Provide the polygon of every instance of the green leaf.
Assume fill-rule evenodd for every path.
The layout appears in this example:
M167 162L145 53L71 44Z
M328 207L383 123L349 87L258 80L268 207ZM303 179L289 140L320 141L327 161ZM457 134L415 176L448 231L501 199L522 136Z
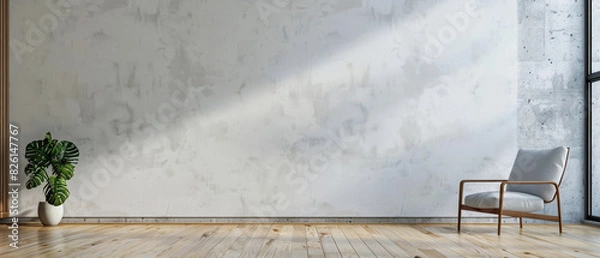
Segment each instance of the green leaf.
M69 190L68 190L66 181L63 177L52 176L48 178L48 184L44 188L45 193L47 202L55 206L58 206L64 203L70 194Z
M46 150L46 146L42 140L36 140L38 141L33 141L26 146L26 151L25 156L29 163L33 164L40 167L46 167L50 165L50 160L47 155Z
M28 164L27 164L24 170L26 175L29 175L35 172L35 169L36 171L38 167L30 163Z
M65 162L63 163L69 163L75 165L79 164L78 163L79 157L79 151L75 144L69 141L63 141L62 140L61 145L63 145L65 149L64 154L62 158Z
M45 135L45 140L50 141L52 141L52 134L49 132L48 131Z
M40 167L30 166L28 165L26 168L26 173L30 174L30 178L29 179L26 183L26 187L27 189L31 189L41 185L44 181L45 182L48 178L47 174L44 168ZM29 172L28 173L28 168L29 168Z
M69 163L57 163L53 164L53 166L54 171L52 173L58 177L63 178L66 180L70 180L74 175L74 165Z
M52 137L51 133L47 132L49 133L46 133L44 138L45 139L41 140L43 144L44 148L48 146L52 141Z
M45 151L47 155L51 158L53 158L60 154L63 149L61 145L59 144L58 140L52 139L54 140L50 140L46 146L45 144Z

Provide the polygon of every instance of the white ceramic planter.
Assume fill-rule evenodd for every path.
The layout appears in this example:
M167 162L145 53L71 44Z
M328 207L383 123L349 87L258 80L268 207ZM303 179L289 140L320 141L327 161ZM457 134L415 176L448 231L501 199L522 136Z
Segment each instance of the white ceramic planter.
M47 203L48 202L39 202L38 209L38 216L41 222L44 226L55 226L59 224L62 219L63 215L63 205L57 206L52 205Z

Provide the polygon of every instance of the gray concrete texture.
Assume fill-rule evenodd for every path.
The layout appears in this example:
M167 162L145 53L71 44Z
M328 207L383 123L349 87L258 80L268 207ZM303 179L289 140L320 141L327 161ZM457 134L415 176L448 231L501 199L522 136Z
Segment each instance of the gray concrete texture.
M572 147L568 167L561 187L564 222L579 222L584 218L585 192L585 156L584 147L585 143L584 124L586 117L584 102L584 1L547 0L549 1L518 1L518 38L519 42L518 53L518 144L520 148L545 148L561 145ZM546 206L544 213L556 214L556 207L554 203Z

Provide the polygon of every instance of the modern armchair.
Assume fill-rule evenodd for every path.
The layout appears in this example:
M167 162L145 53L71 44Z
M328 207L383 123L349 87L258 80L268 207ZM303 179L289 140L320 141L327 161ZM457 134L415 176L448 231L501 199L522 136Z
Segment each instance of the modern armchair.
M562 233L562 221L559 188L567 165L570 148L566 147L558 147L553 149L539 150L519 150L508 180L464 180L460 182L458 211L458 232L461 228L461 216L463 210L479 212L498 215L498 235L501 234L502 215L518 217L520 228L522 228L522 218L530 218L559 222L559 232ZM463 198L463 191L465 184L475 184L478 183L500 183L499 191L482 192L470 194ZM554 216L534 213L543 209L545 204L552 203L555 199L557 203L558 215Z

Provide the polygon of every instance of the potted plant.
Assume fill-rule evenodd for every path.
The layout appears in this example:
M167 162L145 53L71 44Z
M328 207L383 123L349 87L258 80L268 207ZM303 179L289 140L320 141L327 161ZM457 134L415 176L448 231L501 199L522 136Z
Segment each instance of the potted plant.
M43 140L36 140L29 143L26 147L25 158L29 161L25 169L25 173L29 178L26 184L26 189L32 189L46 183L44 187L45 202L40 202L38 206L38 216L43 225L48 226L57 226L63 215L63 204L69 196L70 193L67 187L67 180L71 179L74 175L74 170L79 158L79 151L74 143L67 141L60 141L53 139L51 133L47 132ZM51 174L47 169L51 166Z

